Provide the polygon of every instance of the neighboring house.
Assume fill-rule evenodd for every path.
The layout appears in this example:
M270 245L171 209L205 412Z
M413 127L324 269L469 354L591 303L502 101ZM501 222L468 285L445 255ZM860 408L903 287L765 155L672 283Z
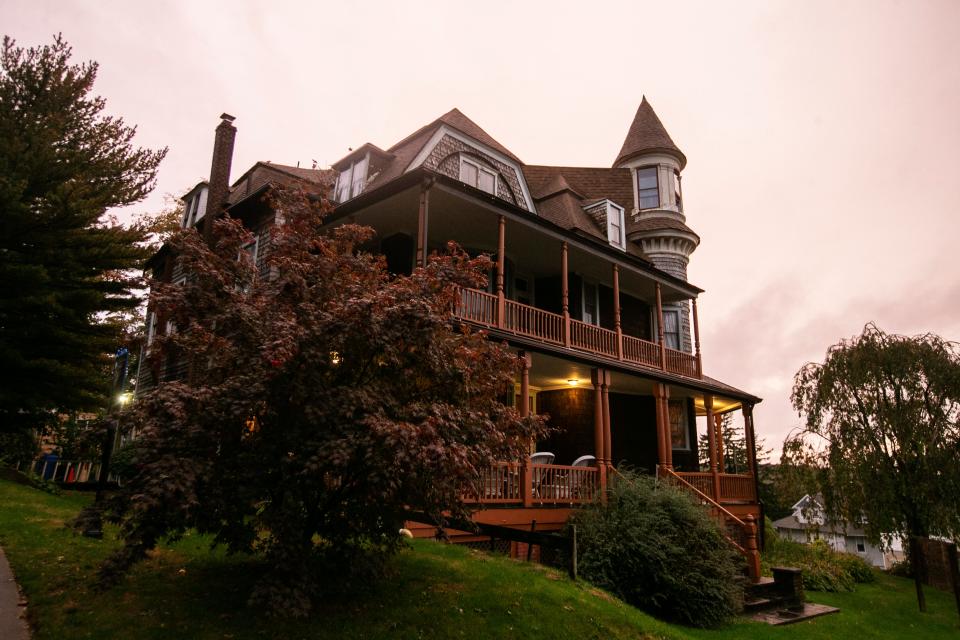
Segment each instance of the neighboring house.
M687 161L644 97L611 168L528 165L456 108L385 149L365 142L325 171L259 162L229 186L230 167L236 130L226 113L216 131L210 179L185 194L184 226L200 225L208 233L211 220L225 210L255 231L256 239L247 249L262 267L275 217L264 196L273 184L296 184L328 195L338 204L327 222L331 228L346 221L372 226L390 271L407 274L452 239L471 253L488 253L497 261L486 290L464 290L456 315L514 348L520 362L515 401L522 412L548 413L555 432L535 448L555 455L555 465L506 460L492 471L475 520L493 524L547 530L561 528L574 505L590 501L604 489L615 464L631 466L699 491L702 501L722 504L744 548L751 526L734 518L760 518L753 458L744 474L722 474L722 446L711 452L711 470L700 472L697 447L697 416L703 416L713 432L727 412L742 411L750 453L754 452L753 408L760 398L703 374L697 310L701 289L687 281L687 263L701 239L687 224L680 179ZM148 263L154 278L175 282L186 277L166 247ZM168 362L162 371L142 371L139 393L158 380L183 375L184 363ZM161 327L151 309L148 320L148 343ZM597 458L591 466L572 468L573 461L586 455Z
M809 543L815 540L823 540L835 551L858 555L874 566L887 570L896 562L903 560L904 554L901 540L895 536L891 540L891 549L884 550L869 542L863 528L852 524L828 522L821 499L807 495L792 506L793 514L775 521L772 524L779 534L786 539L802 543Z

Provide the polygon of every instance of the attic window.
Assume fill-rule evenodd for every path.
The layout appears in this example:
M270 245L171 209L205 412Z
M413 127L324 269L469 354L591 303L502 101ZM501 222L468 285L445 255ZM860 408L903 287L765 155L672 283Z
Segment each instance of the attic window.
M362 157L354 161L340 172L337 183L335 193L336 201L341 203L358 196L363 190L366 184L369 154Z
M494 172L481 166L477 163L461 157L460 180L469 185L491 194L496 194L497 175Z
M183 218L181 224L182 228L189 228L195 225L198 220L203 217L204 212L200 210L201 200L201 195L205 192L199 191L190 198L185 201Z
M584 208L584 209L593 219L601 230L606 229L606 233L609 244L622 250L626 249L625 235L624 208L606 199Z

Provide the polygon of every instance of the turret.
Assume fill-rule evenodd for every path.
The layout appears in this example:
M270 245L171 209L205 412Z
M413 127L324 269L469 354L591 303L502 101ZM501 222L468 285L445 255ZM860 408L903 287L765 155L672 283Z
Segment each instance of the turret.
M627 221L627 240L638 245L656 267L686 281L689 258L701 240L686 224L681 187L681 172L686 166L686 157L673 141L647 100L644 96L613 167L631 169L634 193L634 206ZM692 352L689 308L686 303L664 306L666 336L670 347Z

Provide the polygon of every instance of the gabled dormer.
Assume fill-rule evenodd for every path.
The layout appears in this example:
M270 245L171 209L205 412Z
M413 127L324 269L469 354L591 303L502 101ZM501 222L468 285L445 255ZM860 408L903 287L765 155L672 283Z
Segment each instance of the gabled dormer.
M472 187L534 213L533 201L521 169L523 162L457 109L453 109L410 137L415 139L424 133L432 133L404 170L409 171L421 166L456 179Z
M600 229L605 230L608 244L626 252L625 209L607 198L583 207L585 212L589 214L596 222Z
M393 154L386 152L372 144L366 143L355 150L351 150L349 154L335 163L331 166L338 174L333 196L334 201L342 203L358 196L366 189L367 185L374 181L386 164L393 160Z
M202 219L206 210L209 189L207 181L201 181L189 191L180 198L184 205L184 210L181 222L181 228L190 228L196 226L197 222Z

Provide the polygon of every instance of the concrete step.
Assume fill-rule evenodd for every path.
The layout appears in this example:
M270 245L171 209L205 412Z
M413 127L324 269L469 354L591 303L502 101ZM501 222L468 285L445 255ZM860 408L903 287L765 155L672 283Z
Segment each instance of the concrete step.
M744 605L744 610L747 614L777 606L777 603L773 600L766 598L753 598L745 600Z

